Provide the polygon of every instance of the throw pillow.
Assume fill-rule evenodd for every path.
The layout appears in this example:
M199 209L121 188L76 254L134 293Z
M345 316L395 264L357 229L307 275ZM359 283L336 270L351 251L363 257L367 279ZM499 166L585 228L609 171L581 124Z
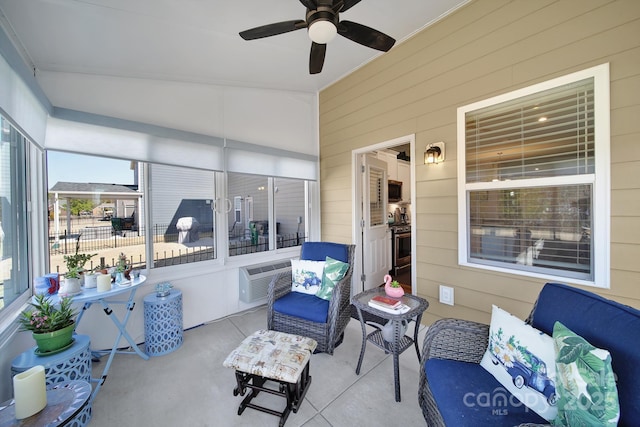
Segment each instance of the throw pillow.
M349 264L332 258L327 256L326 258L322 281L320 288L316 294L317 297L327 300L330 300L334 288L344 277L349 267Z
M322 280L325 263L324 261L293 260L291 261L292 269L292 291L313 295L317 293L320 288Z
M558 406L558 416L551 422L555 426L597 425L602 426L616 426L620 416L620 410L616 385L609 352L595 347L559 322L554 322L553 337L556 350L556 366L558 381L557 386L559 395Z
M520 319L494 305L492 311L492 315L489 336L489 344L480 365L495 377L502 385L506 389L523 404L540 415L548 421L554 419L557 413L556 403L557 399L555 387L555 353L553 339L549 336L527 324ZM504 397L490 396L491 400L498 400ZM495 393L505 393L496 388Z

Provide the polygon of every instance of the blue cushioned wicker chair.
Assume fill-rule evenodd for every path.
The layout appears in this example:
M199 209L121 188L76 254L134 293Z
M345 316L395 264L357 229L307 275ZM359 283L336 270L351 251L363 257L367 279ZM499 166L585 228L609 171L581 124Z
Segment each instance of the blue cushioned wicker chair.
M291 270L284 271L273 278L269 286L267 308L267 319L268 329L309 337L317 341L318 345L315 351L333 354L334 349L342 340L345 328L351 318L350 299L352 269L355 246L328 242L306 242L302 245L300 258L304 260L319 261L325 261L327 256L340 261L348 263L349 267L344 277L335 287L329 300L321 299L315 296L291 291L292 287Z

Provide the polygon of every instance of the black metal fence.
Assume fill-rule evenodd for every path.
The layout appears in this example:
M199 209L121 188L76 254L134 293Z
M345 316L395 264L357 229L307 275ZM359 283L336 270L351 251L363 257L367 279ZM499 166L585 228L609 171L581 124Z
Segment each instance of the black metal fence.
M147 268L146 249L146 230L142 227L133 227L129 229L123 229L108 223L95 225L77 221L71 224L71 232L66 229L57 234L51 230L49 234L51 265L52 270L62 273L67 272L63 256L74 254L77 246L79 253L97 254L84 267L92 270L102 266L115 266L120 253L124 254L133 268ZM185 235L180 235L174 224L154 224L152 232L154 245L153 260L154 267L160 267L183 264L215 259L217 254L213 224L200 224L197 239L185 239ZM229 255L232 256L260 252L269 250L268 236L258 236L257 238L229 237ZM277 236L277 248L300 246L306 239L306 235L299 233Z

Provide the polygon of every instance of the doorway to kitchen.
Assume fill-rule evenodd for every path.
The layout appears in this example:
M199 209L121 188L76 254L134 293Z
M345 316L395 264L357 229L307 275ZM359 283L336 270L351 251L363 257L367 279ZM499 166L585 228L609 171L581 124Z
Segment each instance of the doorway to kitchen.
M415 190L413 190L415 179L415 135L411 134L365 147L352 152L353 190L352 222L353 240L359 249L356 254L354 268L354 277L360 279L353 281L353 294L384 284L384 274L389 274L403 284L406 292L414 293L415 273L414 263L411 256L415 251L414 231L411 225L414 221Z

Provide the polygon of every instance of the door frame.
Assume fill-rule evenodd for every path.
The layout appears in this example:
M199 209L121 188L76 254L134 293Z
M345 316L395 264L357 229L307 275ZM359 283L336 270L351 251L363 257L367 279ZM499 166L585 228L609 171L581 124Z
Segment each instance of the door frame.
M363 291L362 276L362 235L360 223L363 216L362 201L362 175L360 165L360 156L367 153L404 144L410 144L410 155L411 199L410 221L412 225L411 230L411 249L413 257L411 267L412 293L417 295L415 254L416 248L415 229L416 219L416 206L415 169L416 165L415 148L415 134L409 134L404 136L381 142L368 146L352 150L352 239L355 244L357 249L354 258L352 289L352 295L355 295Z

